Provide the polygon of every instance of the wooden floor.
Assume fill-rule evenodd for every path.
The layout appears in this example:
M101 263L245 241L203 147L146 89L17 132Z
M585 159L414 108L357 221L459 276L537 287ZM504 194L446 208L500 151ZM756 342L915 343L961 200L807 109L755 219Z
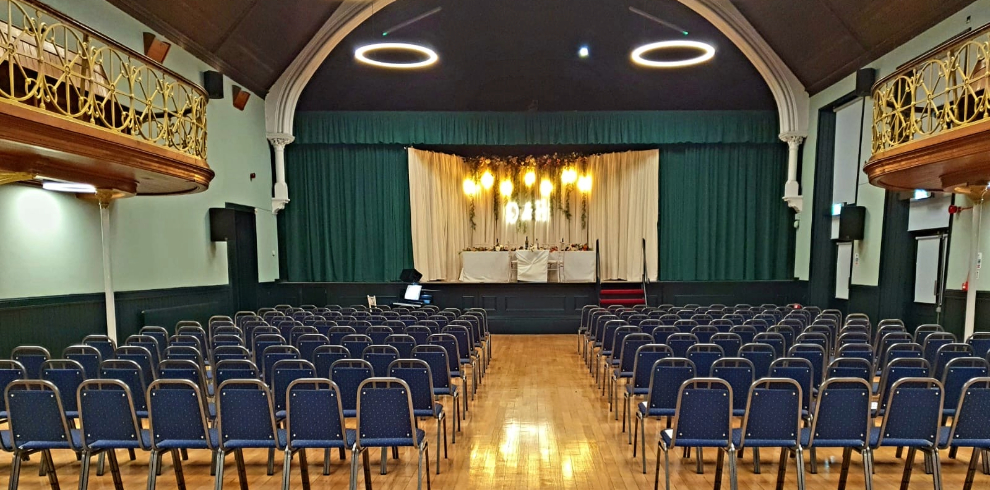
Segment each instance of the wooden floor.
M619 422L614 421L580 358L576 354L576 341L573 335L550 335L542 336L494 336L494 359L456 442L449 446L449 458L441 463L441 475L435 475L435 424L424 424L430 443L433 488L466 489L522 489L526 488L633 489L652 488L658 425L648 425L648 475L642 474L640 459L634 459ZM389 475L379 476L376 464L378 453L372 456L373 486L380 489L416 489L416 455L411 449L402 449L399 460L389 460ZM706 470L704 475L695 474L694 461L672 457L672 486L680 490L710 489L713 485L715 450L705 453ZM777 473L776 452L764 451L761 475L752 472L751 452L747 451L739 466L739 489L773 489ZM311 478L315 489L348 488L349 465L334 454L330 477L321 476L322 455L310 454ZM896 458L892 449L876 452L875 490L898 489L904 461ZM278 489L281 483L281 454L277 455L276 473L270 477L265 475L265 452L246 452L248 478L251 488ZM209 475L209 453L193 452L183 466L188 489L211 489L214 481ZM818 458L834 462L820 465L818 475L807 474L807 489L837 489L840 452L822 450ZM119 452L125 488L136 489L145 487L149 456L139 453L137 461L127 461L126 453ZM964 450L956 461L943 456L944 489L961 489L970 453ZM80 466L71 453L55 454L61 486L67 488L77 485ZM20 489L47 489L47 480L38 476L38 457L33 457L22 468ZM932 489L919 457L916 461L910 489ZM861 459L854 453L848 485L850 489L863 488ZM157 488L176 488L171 463L167 457ZM229 456L224 488L238 488L233 458ZM98 478L93 471L90 488L113 489L110 473ZM990 477L977 472L974 489L990 489ZM797 488L793 463L787 469L786 489ZM293 461L292 488L301 488L297 460ZM9 459L0 464L0 483L5 483L9 475ZM729 489L726 477L722 488Z

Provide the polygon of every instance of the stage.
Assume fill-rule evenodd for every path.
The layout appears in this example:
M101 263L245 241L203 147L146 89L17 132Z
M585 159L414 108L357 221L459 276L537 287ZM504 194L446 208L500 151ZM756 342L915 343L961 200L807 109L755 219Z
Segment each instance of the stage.
M509 334L573 333L577 330L581 307L597 303L596 283L490 283L424 282L424 292L432 291L433 303L441 307L455 307L459 308L482 307L489 311L489 325L492 333ZM785 304L793 302L805 303L807 281L770 281L680 282L650 282L647 286L647 298L650 305L667 303L679 305L690 303L708 304L767 303ZM259 284L258 304L271 305L283 303L290 304L341 305L366 304L368 295L375 295L379 304L388 304L400 300L406 284L397 282L379 283L278 282Z

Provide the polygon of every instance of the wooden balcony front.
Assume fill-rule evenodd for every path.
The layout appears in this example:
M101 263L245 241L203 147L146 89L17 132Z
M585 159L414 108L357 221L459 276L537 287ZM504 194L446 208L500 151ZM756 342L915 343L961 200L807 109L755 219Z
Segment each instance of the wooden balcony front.
M90 184L126 195L162 195L205 191L214 175L206 163L206 106L208 98L203 89L146 57L123 46L56 11L33 0L0 0L0 174L17 175L7 180L52 179Z
M987 59L990 54L990 24L955 38L913 61L876 83L873 89L873 134L872 155L864 170L872 184L892 190L922 189L967 194L980 200L990 180L990 70Z

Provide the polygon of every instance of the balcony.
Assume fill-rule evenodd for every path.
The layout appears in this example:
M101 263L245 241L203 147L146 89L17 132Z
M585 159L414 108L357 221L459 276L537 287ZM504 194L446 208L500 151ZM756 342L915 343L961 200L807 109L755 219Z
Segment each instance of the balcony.
M206 106L208 97L200 86L35 0L0 0L0 183L43 178L85 183L123 195L164 195L205 191L214 175L206 163Z
M877 82L873 88L873 130L872 155L864 170L872 184L892 190L921 189L959 193L981 199L990 181L990 71L987 64L990 53L990 24L959 36L901 67L893 73Z

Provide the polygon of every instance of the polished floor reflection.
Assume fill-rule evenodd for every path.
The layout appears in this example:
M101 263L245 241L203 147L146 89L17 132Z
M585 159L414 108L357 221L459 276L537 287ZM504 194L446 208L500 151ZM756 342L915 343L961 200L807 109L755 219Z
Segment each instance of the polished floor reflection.
M575 350L575 336L551 335L543 336L495 336L494 358L455 444L449 445L448 458L441 463L441 475L435 475L435 423L420 425L427 431L431 454L432 483L434 488L465 489L555 489L652 488L656 454L656 424L648 425L647 458L649 473L643 476L640 459L632 459L632 450L619 423L609 414L607 404ZM389 475L380 476L374 463L372 472L375 489L416 489L416 454L410 449L401 449L399 460L389 460ZM672 486L679 490L695 490L713 487L715 451L705 453L706 471L702 476L695 473L694 460L672 459ZM777 472L777 451L763 451L761 475L753 474L751 452L746 452L739 465L739 489L774 489ZM309 456L311 480L315 489L347 488L349 465L334 453L330 476L321 476L322 454ZM281 486L281 453L278 457L274 476L266 476L264 451L247 451L246 456L248 481L252 489L273 489ZM874 490L898 489L904 461L896 458L893 449L877 451ZM212 489L213 480L209 475L209 453L193 451L183 467L188 489ZM819 451L819 460L834 460L830 465L819 464L819 475L807 475L808 490L837 489L839 451ZM119 452L125 489L145 487L149 455L138 453L137 461L128 461L125 452ZM956 461L943 454L944 489L961 489L970 454L963 450ZM55 453L60 482L65 489L78 483L79 464L70 452ZM37 476L37 456L22 468L21 489L48 489L47 479ZM931 489L931 479L923 471L922 457L917 457L910 489ZM849 489L863 488L861 459L854 453L848 484ZM176 488L170 459L166 458L158 489ZM96 489L114 488L109 472L100 478L93 471L89 487ZM232 457L224 484L227 489L238 488ZM975 488L990 489L990 477L977 472ZM0 484L6 484L10 466L8 458L0 464ZM785 489L796 489L793 463L788 468ZM294 460L292 488L301 488L298 468Z

